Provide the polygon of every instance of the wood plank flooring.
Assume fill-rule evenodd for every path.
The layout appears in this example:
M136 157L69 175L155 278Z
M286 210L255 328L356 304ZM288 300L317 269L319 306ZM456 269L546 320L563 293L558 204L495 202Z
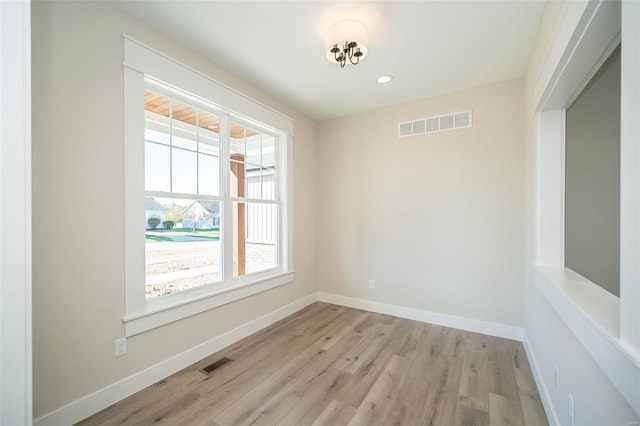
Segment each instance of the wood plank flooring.
M521 343L474 333L318 302L239 342L149 387L79 423L83 425L208 425L212 426L243 425L443 425L542 426L548 423ZM207 376L198 370L226 356L233 360Z

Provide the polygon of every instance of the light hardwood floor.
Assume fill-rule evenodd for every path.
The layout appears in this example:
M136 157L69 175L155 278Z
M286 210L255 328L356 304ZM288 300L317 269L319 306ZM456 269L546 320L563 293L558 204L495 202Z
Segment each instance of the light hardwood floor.
M474 333L318 302L94 415L79 425L138 425L155 424L178 425L410 425L527 425L540 426L548 423L521 343ZM206 376L199 369L227 356L233 361Z

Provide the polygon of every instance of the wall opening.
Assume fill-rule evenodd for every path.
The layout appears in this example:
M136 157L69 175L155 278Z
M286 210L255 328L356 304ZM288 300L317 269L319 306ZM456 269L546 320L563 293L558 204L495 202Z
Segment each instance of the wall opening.
M621 61L619 45L604 63L575 100L566 110L565 161L565 266L585 277L616 296L620 296L620 113Z

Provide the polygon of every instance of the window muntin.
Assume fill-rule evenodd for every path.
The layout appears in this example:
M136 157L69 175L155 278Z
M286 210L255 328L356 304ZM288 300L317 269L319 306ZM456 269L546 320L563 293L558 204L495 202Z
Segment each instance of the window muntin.
M146 210L145 233L145 298L148 300L247 275L277 269L280 265L279 229L280 219L279 193L277 174L277 148L279 137L228 115L204 109L202 103L176 93L175 97L166 94L166 88L156 88L150 83L145 93L145 202L157 210L155 223L149 223L150 212ZM227 234L224 229L225 207L228 203L231 218ZM233 259L225 268L225 253ZM222 191L221 181L229 182L226 191ZM223 121L229 123L225 131L220 132ZM230 244L225 244L224 235L228 235L232 240Z

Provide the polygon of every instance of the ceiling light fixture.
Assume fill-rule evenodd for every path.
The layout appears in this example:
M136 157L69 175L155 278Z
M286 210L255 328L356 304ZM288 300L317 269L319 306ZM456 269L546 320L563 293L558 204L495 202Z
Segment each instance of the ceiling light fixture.
M384 76L380 76L376 81L380 84L385 84L390 82L393 78L393 76L389 75L382 75Z
M329 28L326 38L327 58L331 63L339 64L343 69L347 62L356 65L367 56L367 47L368 40L367 33L367 28L362 22L354 20L344 20L333 25Z

